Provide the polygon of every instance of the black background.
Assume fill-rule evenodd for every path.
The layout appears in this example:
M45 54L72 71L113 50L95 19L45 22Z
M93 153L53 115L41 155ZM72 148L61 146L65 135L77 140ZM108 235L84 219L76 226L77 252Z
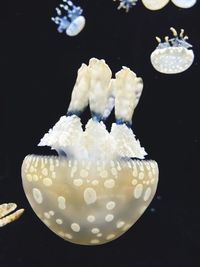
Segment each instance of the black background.
M15 266L38 267L65 266L69 267L110 266L156 267L169 266L199 266L200 236L199 196L200 192L199 182L200 176L199 168L200 162L198 153L200 144L199 125L199 112L200 12L200 3L189 9L180 9L171 3L161 10L152 12L144 7L140 1L129 13L117 9L117 3L110 0L86 0L73 2L83 7L87 25L77 37L71 37L57 32L56 27L50 19L55 13L54 9L60 1L14 1L1 1L0 6L1 13L0 20L0 93L1 97L0 110L1 125L0 168L0 203L15 202L26 210L20 220L0 229L0 267ZM160 169L159 184L156 196L148 209L142 217L130 230L117 240L104 245L91 247L75 245L64 241L52 232L39 220L30 207L23 191L20 172L21 164L25 156L36 151L37 144L43 135L66 111L70 100L70 96L76 77L76 73L82 62L87 63L91 57L104 58L115 74L123 65L129 67L144 79L144 90L133 119L133 129L151 158L157 161ZM175 75L167 75L156 72L151 65L149 58L156 45L155 36L163 37L169 34L171 25L177 29L184 28L194 46L195 60L192 66L186 72ZM89 112L84 112L83 123L89 118Z

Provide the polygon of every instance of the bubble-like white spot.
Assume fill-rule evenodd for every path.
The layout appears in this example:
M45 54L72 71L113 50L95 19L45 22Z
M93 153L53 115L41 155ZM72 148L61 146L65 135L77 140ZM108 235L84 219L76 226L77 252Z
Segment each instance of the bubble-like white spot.
M114 238L115 238L115 234L109 234L106 238L106 240L110 240Z
M145 200L143 201L146 201L150 198L151 194L151 189L152 188L148 187L145 192L144 195L143 199Z
M109 189L113 188L115 185L115 181L113 179L109 179L104 182L104 186Z
M49 178L44 178L43 180L43 184L48 187L49 186L53 185L52 184L52 180Z
M97 234L101 231L97 228L94 228L90 231L94 234Z
M116 225L117 228L120 228L124 226L125 224L125 222L123 221L118 221Z
M51 216L50 215L48 212L44 212L44 216L48 219L50 219Z
M133 179L132 181L132 185L136 185L137 183L137 179Z
M42 170L42 174L45 176L49 175L48 174L48 170L49 169L45 168Z
M89 242L92 244L97 244L101 242L97 239L93 239Z
M114 201L110 201L106 204L106 208L109 210L110 210L114 209L116 205Z
M60 225L64 222L63 221L62 219L56 219L56 223Z
M71 229L75 232L79 232L80 230L80 225L77 223L72 223L71 225Z
M98 237L102 237L103 234L102 233L98 233L97 236Z
M58 200L58 207L62 210L64 210L66 207L65 203L66 201L64 197L63 196L59 196L57 200Z
M143 185L141 184L140 184L136 185L136 187L134 189L133 193L135 198L138 199L141 197L143 190Z
M85 189L84 194L84 199L87 205L88 203L88 205L91 204L95 203L97 198L96 193L96 191L92 188L89 187Z
M55 212L51 210L52 211L49 211L50 216L54 216Z
M73 182L74 185L77 186L81 186L83 184L83 180L81 179L74 179Z
M71 234L67 233L66 234L65 232L64 237L66 237L66 238L71 240L73 237Z
M91 215L90 215L87 217L87 221L91 223L95 221L95 216Z
M38 181L39 179L38 175L34 174L33 177L33 181Z
M43 202L43 198L42 194L40 190L36 188L32 188L34 189L32 190L34 199L38 204L41 204Z
M80 176L83 178L84 178L88 177L88 171L84 169L83 168L80 172Z
M105 221L110 222L114 219L114 215L112 214L107 214L105 217Z
M99 184L99 181L97 180L93 180L92 182L92 186L93 185L95 186Z
M144 172L140 172L139 174L139 178L141 181L144 177Z

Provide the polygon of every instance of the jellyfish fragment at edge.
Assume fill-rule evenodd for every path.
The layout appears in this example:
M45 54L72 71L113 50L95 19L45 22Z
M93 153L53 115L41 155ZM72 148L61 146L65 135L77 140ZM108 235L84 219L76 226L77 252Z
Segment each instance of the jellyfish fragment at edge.
M145 159L146 152L135 137L131 127L133 113L139 101L143 86L142 79L137 77L129 68L124 67L112 77L112 73L105 61L91 58L88 65L83 64L78 71L77 79L73 90L68 110L40 141L39 146L48 146L57 151L58 156L48 156L28 155L24 160L22 166L22 177L24 190L31 206L39 218L55 233L64 239L74 243L85 245L97 245L105 243L117 238L127 231L139 218L144 212L153 198L157 187L158 179L158 167L155 161ZM80 116L89 103L92 117L87 123L83 129ZM115 107L115 114L116 122L112 124L111 130L107 131L105 121Z

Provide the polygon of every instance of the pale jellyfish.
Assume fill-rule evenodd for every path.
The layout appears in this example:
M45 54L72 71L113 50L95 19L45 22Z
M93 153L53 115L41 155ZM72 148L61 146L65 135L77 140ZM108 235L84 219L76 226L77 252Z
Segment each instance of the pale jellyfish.
M155 37L159 44L152 53L150 57L151 62L154 68L158 71L162 73L169 74L175 74L180 73L188 69L192 64L194 60L194 54L192 50L191 51L192 45L187 42L188 37L184 35L184 30L182 29L179 35L177 33L175 29L171 27L170 29L172 32L174 37L170 39L169 38L168 36L165 37L165 41L161 43L161 39L159 37Z
M85 25L85 20L84 16L80 15L82 14L82 10L81 8L74 5L71 1L67 0L63 0L64 4L60 4L58 9L57 7L56 9L57 15L56 17L52 17L52 21L54 21L58 26L58 32L62 33L64 30L68 36L74 36L80 33L84 27ZM64 14L61 13L65 12L64 13Z
M122 8L126 10L127 13L132 7L136 5L136 2L139 0L119 0L120 4L119 3L118 9L121 9ZM117 0L112 0L115 1Z
M195 0L172 0L172 1L177 7L184 8L190 8L195 5L197 1Z
M13 212L17 207L18 206L14 203L5 203L0 205L0 227L2 227L13 221L17 220L23 213L24 211L24 209L20 209L14 212L15 213L10 213Z
M148 9L153 11L156 10L157 10L161 9L168 4L170 0L142 0L143 5Z
M152 160L144 160L146 152L134 135L130 127L134 111L139 101L143 86L142 79L137 77L129 68L125 67L116 74L114 79L111 78L112 73L105 61L92 58L87 65L83 64L78 71L77 79L72 94L68 111L40 141L39 146L48 146L57 151L58 156L48 156L28 155L24 160L22 166L22 174L23 186L27 197L33 209L40 219L55 233L64 239L74 243L85 245L94 245L106 243L120 236L130 228L144 212L154 197L158 181L158 167L156 162ZM89 103L92 116L83 129L80 116ZM112 124L111 131L107 130L104 122L111 112L114 106L116 122Z

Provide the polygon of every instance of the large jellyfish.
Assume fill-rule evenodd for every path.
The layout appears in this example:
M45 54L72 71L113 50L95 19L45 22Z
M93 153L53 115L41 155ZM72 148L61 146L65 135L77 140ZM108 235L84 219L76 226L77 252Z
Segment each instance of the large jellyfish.
M170 0L142 0L143 5L148 9L153 11L156 10L157 10L161 9L168 4Z
M184 35L184 30L182 29L179 35L178 35L176 30L172 27L170 29L172 32L174 37L170 39L166 35L165 40L162 44L160 37L156 37L157 41L158 41L158 45L154 51L152 53L150 57L153 67L158 71L162 73L169 74L175 74L180 73L188 69L192 64L194 60L194 54L192 50L191 51L192 45L187 42L188 37Z
M17 207L18 206L14 203L5 203L0 205L0 227L2 227L13 221L17 220L23 213L24 211L24 209L20 209L14 212L15 213L10 213L13 212Z
M158 181L158 167L156 161L144 159L146 154L130 128L133 114L139 100L143 87L142 79L137 77L129 68L125 67L117 73L113 79L110 69L104 60L92 58L87 65L83 64L78 71L77 79L73 90L70 104L66 115L62 116L52 129L41 139L39 146L48 146L57 151L58 156L48 156L28 155L24 160L22 166L22 176L25 193L33 209L39 218L55 233L64 239L74 243L85 245L94 245L106 243L120 236L132 226L144 212L152 200L156 190ZM83 129L80 118L81 114L89 103L92 116ZM107 130L104 122L111 112L114 106L116 122L112 124L111 131Z
M56 17L52 17L52 21L54 21L58 26L58 32L62 33L64 30L68 36L74 36L80 33L84 27L85 25L85 20L84 16L80 15L82 14L82 10L81 8L76 6L69 0L63 0L64 4L60 4L59 8L56 8L57 15ZM64 14L63 16L62 12L63 10Z
M139 0L119 0L120 4L119 3L118 9L121 9L122 8L126 10L127 13L132 7L136 5L136 2ZM115 1L117 0L112 0Z
M177 7L184 8L190 8L195 5L197 1L195 0L171 0Z

